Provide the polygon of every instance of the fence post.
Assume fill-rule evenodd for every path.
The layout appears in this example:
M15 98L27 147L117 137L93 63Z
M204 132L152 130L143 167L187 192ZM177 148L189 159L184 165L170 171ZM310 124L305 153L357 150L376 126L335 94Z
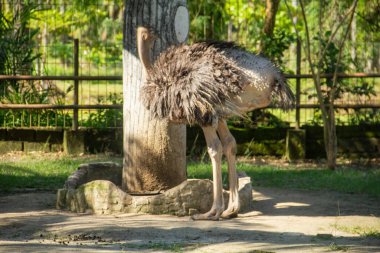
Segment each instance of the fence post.
M74 39L74 75L76 78L79 74L79 41L78 39ZM74 85L73 104L74 106L78 106L79 102L79 80L75 79L77 80L74 80ZM73 115L72 130L77 131L78 129L78 108L74 108L73 111Z
M296 129L299 129L300 127L300 97L301 87L300 89L301 84L301 80L298 76L296 79ZM301 43L299 39L297 39L296 48L296 74L299 75L301 74Z

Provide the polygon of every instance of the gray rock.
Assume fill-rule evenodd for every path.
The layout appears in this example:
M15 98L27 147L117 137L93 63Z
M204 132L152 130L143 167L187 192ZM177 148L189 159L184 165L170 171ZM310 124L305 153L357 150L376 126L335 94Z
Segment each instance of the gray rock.
M70 175L65 183L64 188L70 189L74 189L85 183L96 180L108 180L112 182L117 185L121 185L122 175L122 171L123 167L117 163L109 162L100 162L102 163L97 163L81 164L77 170L71 175Z

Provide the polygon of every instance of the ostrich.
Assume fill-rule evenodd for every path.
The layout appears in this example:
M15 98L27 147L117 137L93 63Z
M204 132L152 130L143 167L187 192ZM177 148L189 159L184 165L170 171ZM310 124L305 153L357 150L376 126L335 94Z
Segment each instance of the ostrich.
M292 107L294 99L293 94L280 70L266 58L248 52L229 42L203 42L187 45L172 46L158 56L156 61L152 64L150 58L150 51L157 37L151 28L139 26L137 30L137 46L139 57L146 74L146 79L140 90L140 100L154 118L164 119L174 123L197 124L203 129L212 166L213 176L213 204L209 212L192 216L193 220L215 220L236 217L239 211L238 180L236 169L236 143L227 126L226 119L231 116L236 115L242 116L246 112L254 109L266 107L272 102L285 109ZM224 209L221 166L221 161L223 153L226 157L228 168L228 175L230 196L228 206Z

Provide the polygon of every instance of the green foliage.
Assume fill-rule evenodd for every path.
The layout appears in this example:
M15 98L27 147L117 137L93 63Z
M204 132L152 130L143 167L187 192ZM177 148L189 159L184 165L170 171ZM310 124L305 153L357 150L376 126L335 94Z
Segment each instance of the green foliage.
M361 125L376 124L380 123L380 110L375 108L373 109L354 109L352 115L349 120L348 123L352 125ZM357 83L353 85L346 87L345 93L352 94L358 98L360 98L364 101L374 98L377 96L375 89L375 83L370 83L365 80L367 79L358 79Z
M80 53L84 59L95 65L115 64L121 62L122 22L122 11L124 2L119 0L111 1L105 1L92 0L88 1L80 0L75 0L68 4L59 5L61 4L44 5L39 12L34 14L35 19L32 23L33 27L40 27L46 25L50 46L49 52L51 57L56 58L67 64L71 63L72 59L72 39L77 37L80 41L81 49Z
M274 32L273 37L269 37L263 36L261 39L264 47L264 51L263 53L268 57L277 63L277 64L282 66L284 63L284 53L289 49L290 45L296 41L296 37L293 33L289 33L289 31L279 29L275 29Z
M264 24L264 19L265 5L262 1L256 0L252 1L242 0L221 0L215 1L202 0L198 1L189 1L188 5L190 12L190 18L191 22L190 31L190 42L209 39L216 40L232 40L242 45L251 51L257 51L259 45L262 41L266 49L263 53L268 57L280 64L284 64L283 59L284 53L289 47L291 43L295 41L295 36L291 30L291 22L288 20L282 7L280 7L280 12L277 16L277 26L274 32L274 36L270 38L264 35L262 31Z
M225 8L226 0L218 0L214 1L206 0L200 0L198 1L188 1L188 6L190 14L190 33L189 38L190 42L209 39L218 40L226 40L227 27L228 17Z
M35 39L39 29L30 27L30 22L32 15L36 10L36 6L28 1L22 4L23 1L15 1L12 11L8 13L0 12L0 74L13 75L31 74L33 70L33 61L40 56L34 52L35 45L36 47ZM13 85L18 86L14 82ZM6 85L3 82L2 85Z
M72 127L72 116L69 112L61 110L45 109L43 110L0 110L0 126L5 127ZM84 117L79 121L79 126L100 128L111 127L118 127L122 126L123 115L121 109L98 109L90 113L88 117ZM26 93L35 100L29 100L26 102L23 100L19 100L19 93L10 93L14 95L13 99L14 103L21 104L32 102L35 103L49 103L48 99L53 97L57 99L54 103L59 104L63 104L64 96L57 95L45 94L45 92L49 92L49 90L42 90L42 95L33 97L33 94ZM123 102L122 94L112 93L104 97L98 97L98 104L122 104ZM47 99L39 101L36 99L41 99L43 98Z
M121 126L123 121L123 117L122 110L116 109L97 109L96 112L91 112L87 120L83 122L83 126L97 127L101 128L107 126L111 126L116 127ZM121 104L123 103L123 99L122 94L112 93L114 94L110 94L105 98L100 97L98 100L98 104L109 104L111 101L111 104Z
M73 48L72 37L81 37L80 58L89 61L92 65L120 64L121 60L122 18L121 13L122 1L86 1L76 0L69 4L39 4L35 1L27 1L15 0L7 3L3 6L0 15L0 74L6 74L10 75L25 74L32 75L39 58L55 60L55 64L43 64L48 75L50 69L54 69L62 63L64 70L73 62ZM65 92L60 90L54 83L37 81L0 81L0 102L11 104L65 104ZM65 111L47 110L0 110L0 122L2 126L11 127L34 126L59 126L70 127L72 123L72 117ZM121 111L111 110L98 110L99 115L91 114L90 118L99 127L105 127L104 122L110 122L121 125L120 115L122 115ZM100 103L112 98L112 94L107 99L99 98ZM38 43L41 47L41 53L35 50ZM45 45L43 40L48 41L49 45Z
M31 24L33 17L37 11L37 5L29 1L14 1L12 8L7 12L0 12L0 74L7 75L29 75L33 74L35 61L42 56L35 52L36 40L39 30L38 28L32 28ZM56 100L62 100L63 96L55 86L47 82L33 81L0 80L0 102L8 104L46 104L50 103L52 99ZM50 110L35 111L19 110L0 110L0 121L4 127L40 126L49 125L53 122L57 124L61 123L63 116Z
M362 37L373 36L377 42L380 38L380 14L379 16L380 10L380 5L379 1L359 1L358 6L358 13L357 11L359 29L364 32L357 34Z
M326 78L321 80L322 94L324 103L327 105L333 101L343 102L348 100L347 98L352 97L366 99L371 99L372 97L376 97L375 84L367 82L366 79L359 79L355 82L349 79L338 78L334 84L333 78ZM321 73L333 73L336 71L339 73L345 73L349 71L349 52L345 50L341 64L337 65L340 50L337 44L333 42L328 43L331 33L330 29L323 34L318 33L313 39L316 43L320 43L321 48L326 48L326 53L318 67ZM356 109L354 115L349 122L352 124L362 124L363 122L372 123L378 123L379 116L376 117L377 111L375 110L368 110ZM314 112L314 117L310 123L314 125L322 125L322 116L320 110L316 109ZM310 93L307 99L312 99L318 96L314 93ZM338 121L337 123L342 123Z
M225 8L229 18L228 23L233 26L230 30L230 38L240 44L242 44L246 47L251 50L256 50L259 44L260 40L261 32L264 25L264 18L263 13L265 13L265 5L256 0L255 1L237 0L239 1L228 0L226 3Z
M72 63L73 63L73 43L65 43L58 41L57 42L51 45L49 52L50 52L50 56L53 58L61 59L66 65Z
M362 125L375 124L379 124L380 122L380 110L378 109L356 109L353 111L355 111L352 115L352 116L349 120L349 124L352 125Z
M1 127L54 127L70 127L72 124L72 117L68 114L66 112L48 109L43 110L0 110L0 117Z
M30 22L32 14L36 10L36 6L28 1L24 3L21 1L15 1L13 8L10 12L0 12L0 75L28 75L32 74L34 67L33 62L41 56L35 53L34 49L36 44L35 39L39 30L36 28L34 29L30 27ZM10 95L15 97L16 100L20 101L31 99L23 96L25 89L25 83L14 80L0 80L0 101L6 96L12 93L18 93ZM6 100L10 100L13 98L8 96ZM32 87L29 91L33 91Z

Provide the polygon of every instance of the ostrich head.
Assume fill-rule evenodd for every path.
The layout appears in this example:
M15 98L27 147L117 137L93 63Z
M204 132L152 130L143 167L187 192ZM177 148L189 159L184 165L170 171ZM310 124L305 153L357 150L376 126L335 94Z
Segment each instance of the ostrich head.
M152 49L154 42L157 37L152 30L152 29L145 27L141 26L137 28L137 47L140 60L141 61L146 72L148 72L152 65L151 63L150 56L150 50Z

